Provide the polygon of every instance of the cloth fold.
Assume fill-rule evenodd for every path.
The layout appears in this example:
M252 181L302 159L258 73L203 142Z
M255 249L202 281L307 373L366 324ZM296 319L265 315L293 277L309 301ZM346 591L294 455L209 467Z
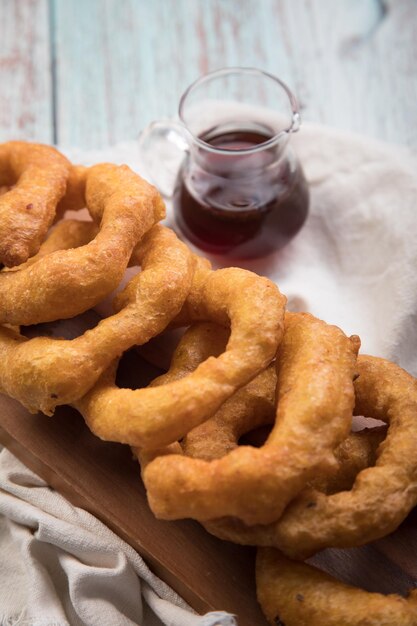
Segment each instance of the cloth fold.
M204 616L197 616L178 595L152 573L138 554L127 544L89 513L72 505L22 464L7 449L0 453L0 535L1 556L0 577L0 625L39 626L183 626L237 626L233 616L221 611L209 613Z

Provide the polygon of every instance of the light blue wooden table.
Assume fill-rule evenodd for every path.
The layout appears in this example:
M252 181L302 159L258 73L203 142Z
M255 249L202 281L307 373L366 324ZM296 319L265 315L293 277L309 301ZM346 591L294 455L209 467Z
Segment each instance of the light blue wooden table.
M411 0L0 0L0 139L21 138L88 148L98 148L134 136L150 120L175 113L179 96L189 83L206 71L229 65L247 65L262 68L278 75L292 87L301 102L304 118L356 131L417 149L417 1Z

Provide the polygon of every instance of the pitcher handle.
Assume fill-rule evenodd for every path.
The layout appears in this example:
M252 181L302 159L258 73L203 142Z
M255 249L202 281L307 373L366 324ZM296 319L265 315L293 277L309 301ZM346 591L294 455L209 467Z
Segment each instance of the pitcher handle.
M189 132L182 123L174 120L163 120L150 123L138 136L140 157L145 170L143 175L159 189L160 193L167 199L171 198L174 192L175 184L181 164L190 147L191 138Z

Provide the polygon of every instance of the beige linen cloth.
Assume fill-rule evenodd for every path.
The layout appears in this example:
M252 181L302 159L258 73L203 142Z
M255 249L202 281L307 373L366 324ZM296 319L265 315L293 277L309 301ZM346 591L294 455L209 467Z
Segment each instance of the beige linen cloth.
M88 512L73 506L23 465L6 449L0 455L0 626L162 626L236 626L233 617L223 612L213 612L203 616L196 615L177 594L151 572L142 559L132 548Z
M305 125L293 141L305 169L311 191L311 214L302 230L286 248L262 261L251 263L251 268L272 278L289 298L290 309L309 311L330 323L338 324L347 333L360 334L362 341L362 351L392 359L417 376L417 171L415 158L407 150L322 127ZM0 456L0 601L0 624L47 626L79 625L92 626L142 625L197 626L232 626L236 621L224 612L198 617L163 583L154 576L135 552L91 515L72 506L22 465L6 450ZM101 152L68 151L73 160L88 164L105 160L127 164L143 173L135 141ZM215 265L221 264L221 259L212 258ZM170 212L167 223L173 223Z

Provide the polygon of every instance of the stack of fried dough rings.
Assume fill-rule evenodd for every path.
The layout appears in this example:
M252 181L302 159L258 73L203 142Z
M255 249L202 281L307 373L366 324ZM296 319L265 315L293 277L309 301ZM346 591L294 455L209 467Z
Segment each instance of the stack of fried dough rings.
M275 626L417 626L417 591L406 597L371 593L344 584L302 561L326 547L357 547L393 532L417 503L417 380L397 365L381 358L359 355L359 337L347 337L342 330L306 313L290 313L277 286L267 279L240 268L214 270L164 226L165 207L157 190L126 166L101 164L88 168L73 165L52 147L11 141L0 146L0 391L20 401L30 411L53 415L56 406L68 404L78 408L92 432L102 439L130 445L139 460L151 510L160 519L194 518L219 538L259 547L257 561L257 596L268 621ZM119 358L127 349L145 344L168 329L185 328L173 355L170 369L145 388L120 389L115 382ZM22 327L72 318L98 304L119 288L113 300L114 313L74 340L25 333ZM353 415L376 418L386 425L352 433ZM66 210L88 209L89 221L66 218ZM119 289L128 266L141 266L123 288ZM261 430L266 434L260 443L252 437Z

